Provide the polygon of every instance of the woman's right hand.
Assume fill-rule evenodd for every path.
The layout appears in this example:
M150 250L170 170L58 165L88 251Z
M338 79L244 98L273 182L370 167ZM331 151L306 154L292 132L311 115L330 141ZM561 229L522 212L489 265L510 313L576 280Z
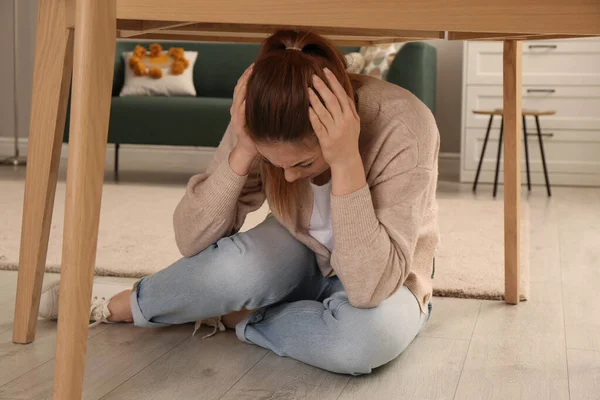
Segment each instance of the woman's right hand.
M234 90L233 101L230 111L231 117L231 127L237 138L237 142L236 147L246 155L251 158L257 157L258 153L256 146L248 134L246 128L246 122L245 115L247 84L249 78L252 72L254 64L251 64L239 79Z
M246 102L246 91L248 79L252 72L254 64L250 65L239 79L234 90L233 101L231 108L230 107L231 120L229 128L237 136L237 142L229 157L229 163L232 170L238 175L243 176L248 174L252 164L258 155L258 151L254 143L248 134L246 128L245 110Z

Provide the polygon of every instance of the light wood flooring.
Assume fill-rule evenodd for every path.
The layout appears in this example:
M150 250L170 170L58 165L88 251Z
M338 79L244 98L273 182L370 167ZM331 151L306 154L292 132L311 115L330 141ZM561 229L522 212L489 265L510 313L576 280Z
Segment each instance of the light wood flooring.
M549 399L600 400L600 225L600 189L554 188L554 198L546 199L544 187L535 187L529 196L531 219L531 299L517 306L507 306L503 302L444 298L435 298L433 313L427 326L402 356L368 376L350 377L328 373L287 358L281 358L261 348L241 343L231 331L202 341L202 334L191 337L192 327L188 325L159 329L143 329L124 324L102 325L90 329L84 388L84 399L203 399L312 399L317 400L386 399L452 399L469 400L492 399L504 400L521 399L544 400ZM36 341L29 345L17 345L10 342L16 279L16 272L0 271L0 399L47 399L51 397L56 331L56 322L39 321ZM439 195L473 199L468 185L440 183ZM491 196L491 187L481 184L477 197ZM46 274L45 280L57 279L58 275Z

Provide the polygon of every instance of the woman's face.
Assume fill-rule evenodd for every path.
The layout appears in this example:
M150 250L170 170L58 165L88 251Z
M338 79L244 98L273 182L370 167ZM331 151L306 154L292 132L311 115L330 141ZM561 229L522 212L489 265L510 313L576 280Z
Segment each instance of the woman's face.
M257 148L262 157L264 158L276 167L283 168L286 181L291 182L301 179L310 179L316 177L329 170L329 166L325 161L322 155L320 147L316 138L311 138L301 144L287 143L283 142L271 143L256 143Z

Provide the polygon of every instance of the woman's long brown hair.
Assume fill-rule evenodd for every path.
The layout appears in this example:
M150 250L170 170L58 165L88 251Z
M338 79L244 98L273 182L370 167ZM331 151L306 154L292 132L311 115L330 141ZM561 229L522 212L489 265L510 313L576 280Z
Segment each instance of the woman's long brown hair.
M356 99L350 76L346 72L346 59L331 42L316 33L287 30L281 30L267 38L263 43L247 85L246 104L246 120L248 133L254 141L266 143L284 142L301 144L314 133L308 116L310 103L307 89L312 86L312 76L316 73L324 82L328 82L322 69L326 67L332 71L349 95ZM285 180L283 169L274 166L265 160L261 160L261 174L264 188L270 207L283 218L290 218L300 196L298 183L290 183Z

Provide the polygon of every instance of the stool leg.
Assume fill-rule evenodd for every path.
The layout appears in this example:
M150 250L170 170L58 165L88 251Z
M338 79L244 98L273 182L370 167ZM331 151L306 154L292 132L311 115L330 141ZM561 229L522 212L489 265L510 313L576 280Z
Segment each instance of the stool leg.
M26 175L18 276L13 332L13 342L18 343L29 343L34 340L52 216L62 140L64 131L73 59L73 32L67 28L65 17L65 2L61 0L50 0L38 2L38 15L30 122L28 159Z
M493 197L495 198L497 194L498 178L499 172L499 168L502 151L503 139L504 121L504 117L501 117L501 124L499 138L498 149L496 165L493 192Z
M528 141L526 125L526 117L522 115L522 122L523 128L522 126L524 141L525 158L526 164L526 169L527 183L528 191L532 191L531 190L530 167L529 160Z
M68 161L66 205L63 244L58 326L53 399L81 400L87 342L90 306L96 253L102 190L104 174L116 39L116 0L77 0L75 19L75 39L69 155Z
M548 196L550 197L551 195L551 189L547 168L543 143L540 124L538 115L535 118L536 122L537 132L540 149L541 156L542 160L544 174L547 191Z
M115 149L114 168L114 178L117 183L119 180L119 155L120 145L121 144L117 143L115 145Z
M486 149L489 137L494 115L492 114L491 113L490 117L482 149L475 178L473 186L473 192L475 192L477 187L479 177Z

